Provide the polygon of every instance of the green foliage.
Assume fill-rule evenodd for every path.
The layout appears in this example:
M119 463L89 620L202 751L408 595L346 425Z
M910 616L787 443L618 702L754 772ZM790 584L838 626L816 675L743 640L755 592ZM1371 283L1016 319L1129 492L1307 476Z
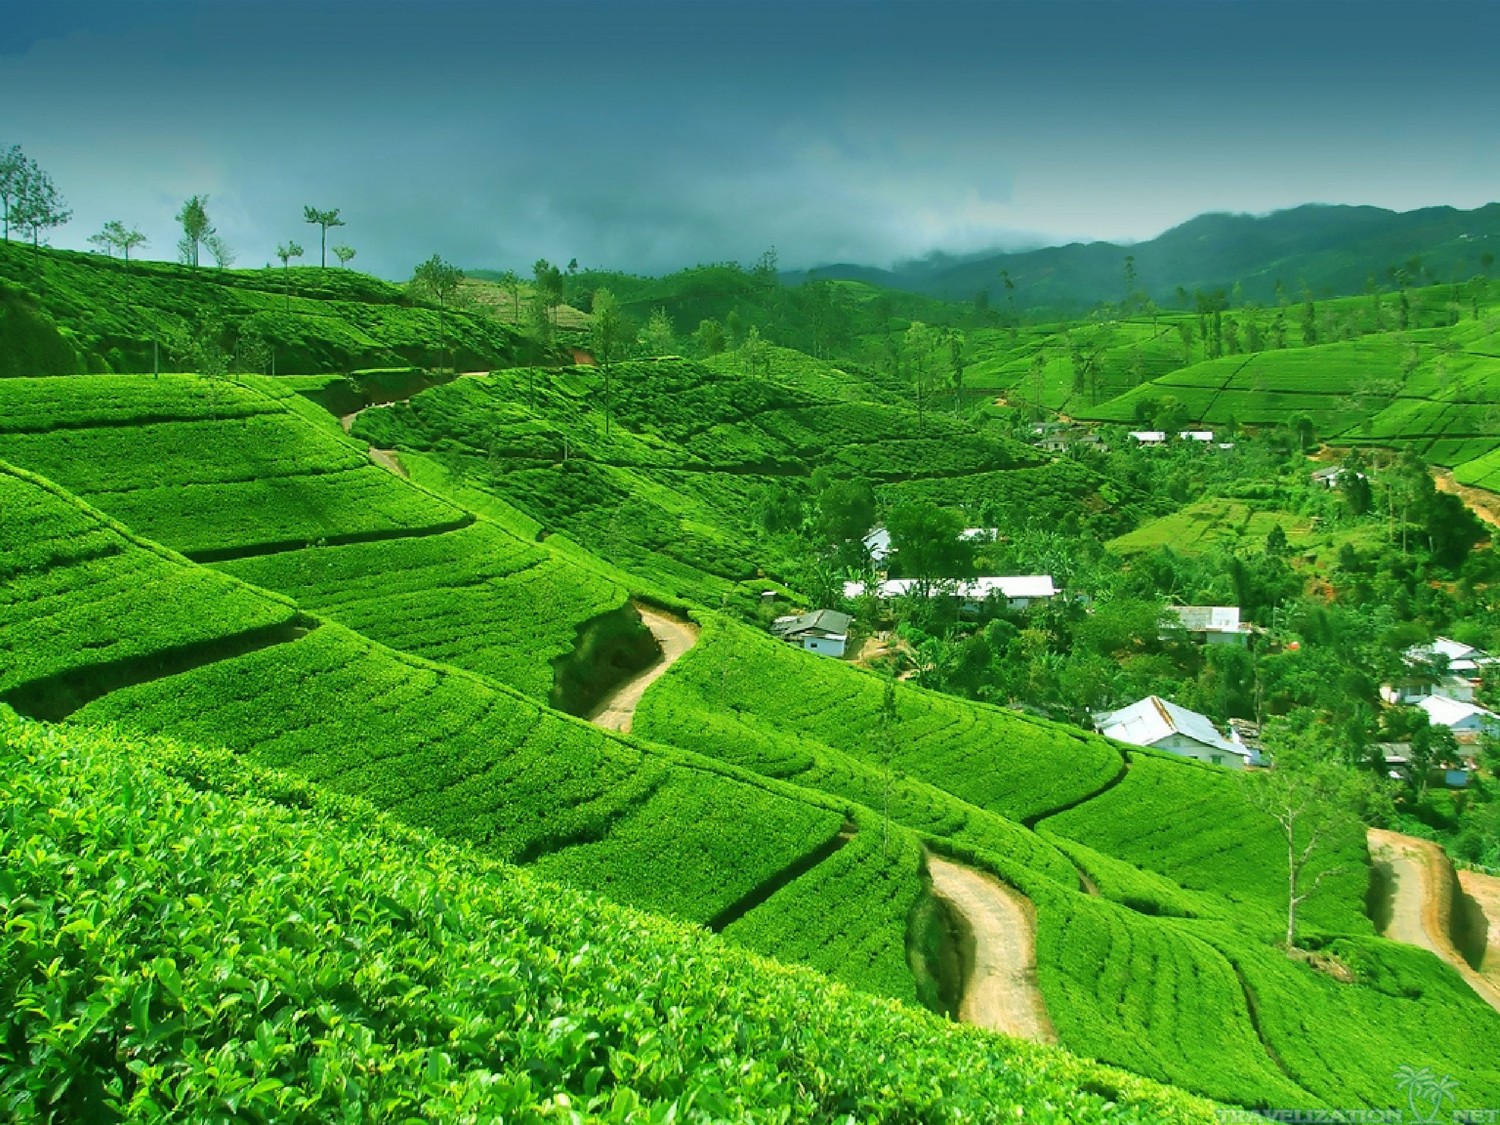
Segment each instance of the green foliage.
M251 583L288 594L304 606L391 647L477 672L544 700L553 687L552 661L572 651L582 624L625 605L625 591L615 583L560 557L544 544L528 543L486 521L447 534L341 546L325 546L220 564L222 569Z
M277 373L300 374L407 365L439 366L441 340L438 310L411 306L401 287L349 270L326 271L315 267L201 271L169 263L120 260L46 249L39 254L12 244L0 244L0 279L25 288L35 306L70 336L91 370L152 371L154 341L165 347L197 321L208 319L224 324L234 338L254 331L274 350ZM464 371L499 366L533 355L515 330L482 313L447 309L443 326L455 366ZM17 370L19 374L72 373L78 365ZM8 327L3 339L12 347Z
M834 979L913 1002L917 999L906 947L908 920L924 892L921 849L912 834L899 830L884 832L875 813L857 812L849 841L810 873L784 887L724 930L726 936L780 961L812 965Z
M195 567L134 535L43 480L0 463L0 589L0 693L10 693L49 680L99 667L142 661L160 653L222 640L292 623L297 610L285 600Z
M621 901L665 902L660 869L643 863L628 843L639 823L632 815L647 806L660 815L673 808L692 818L663 827L660 839L674 841L661 862L677 868L670 903L692 921L707 921L814 847L822 836L811 825L840 823L842 816L725 776L707 775L672 756L651 753L464 672L408 658L328 623L300 640L113 693L78 712L80 722L116 721L146 733L163 733L206 745L225 745L265 765L288 769L341 792L361 796L405 821L497 858L522 862L596 843L588 862L551 861L588 886L605 886ZM737 825L754 822L756 833L726 832L724 818L704 818L705 788L712 801L737 812ZM616 830L627 832L625 844L610 839Z
M0 714L0 844L8 871L0 904L0 1040L29 1045L0 1075L0 1098L19 1119L42 1121L214 1117L291 1123L402 1118L639 1121L654 1120L967 1121L987 1119L998 1105L1073 1123L1212 1122L1210 1105L1052 1050L979 1033L844 990L807 970L782 968L705 935L476 862L432 839L394 827L365 808L219 756L84 731L50 732Z
M664 741L693 736L689 727L653 720L653 708L675 698L680 706L697 698L722 714L727 711L767 738L792 740L817 757L835 751L828 768L841 759L870 767L879 762L883 684L879 678L826 658L802 652L750 630L714 618L706 623L698 644L646 696L637 715L638 729ZM1102 738L1025 716L898 684L899 721L894 725L894 768L905 777L944 791L978 808L1018 820L1056 809L1103 786L1121 766L1117 752ZM879 801L861 797L862 804L879 808ZM799 685L794 696L785 691L788 682Z
M184 376L121 376L80 379L15 379L0 381L0 415L6 419L0 438L0 453L94 502L135 531L192 556L221 557L342 537L398 534L458 527L471 519L460 510L370 464L356 446L336 438L246 384Z
M1267 944L1280 938L1284 929L1287 881L1285 844L1273 820L1250 803L1247 776L1133 749L1128 773L1120 784L1084 804L1045 821L1048 832L1076 839L1094 850L1168 877L1183 887L1220 896L1238 912L1238 923ZM1356 830L1339 834L1309 868L1309 880L1320 871L1335 869L1300 914L1306 926L1328 932L1362 935L1372 932L1363 908L1368 871L1362 832Z

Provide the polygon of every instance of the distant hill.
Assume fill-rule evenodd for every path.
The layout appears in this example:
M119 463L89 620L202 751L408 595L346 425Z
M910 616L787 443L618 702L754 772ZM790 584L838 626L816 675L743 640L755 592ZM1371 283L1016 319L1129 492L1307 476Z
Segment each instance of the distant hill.
M1162 307L1181 307L1176 289L1230 290L1239 282L1246 300L1275 301L1278 279L1292 300L1307 286L1317 298L1363 292L1372 274L1385 287L1393 284L1392 268L1410 268L1414 284L1454 281L1492 270L1495 252L1500 251L1500 203L1466 211L1442 206L1400 213L1376 207L1310 204L1265 215L1213 213L1198 216L1148 241L1131 245L1102 242L961 257L935 255L886 270L839 263L811 271L820 278L853 279L949 300L970 300L985 291L993 308L1007 303L1000 271L1008 271L1017 310L1075 311L1103 302L1118 302L1126 295L1125 258L1133 255L1138 287ZM794 282L807 274L787 275Z

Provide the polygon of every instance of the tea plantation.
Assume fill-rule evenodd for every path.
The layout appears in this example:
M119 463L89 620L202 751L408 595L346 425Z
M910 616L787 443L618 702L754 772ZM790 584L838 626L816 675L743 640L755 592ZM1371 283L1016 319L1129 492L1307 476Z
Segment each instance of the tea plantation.
M285 635L299 615L289 601L197 567L142 539L43 479L0 462L0 590L0 698L25 699L45 714L62 714L116 677L146 674L149 669L169 667L172 655L194 658Z
M403 288L354 271L294 267L290 269L198 270L166 262L122 261L57 250L38 256L11 241L0 243L0 285L15 285L16 345L0 359L0 376L152 371L154 358L166 369L196 336L233 355L246 338L262 340L280 374L362 370L418 364L472 370L533 359L539 352L531 342L490 316L467 310L447 310L444 327L449 347L443 350L437 309L412 299Z
M453 505L403 483L371 463L358 447L337 440L250 385L186 375L0 379L0 455L73 491L144 536L200 560L226 558L330 540L372 538L447 530L466 525L473 517Z
M1365 907L1371 861L1352 830L1317 863L1331 874L1301 911L1304 956L1284 952L1285 844L1236 774L1114 744L1073 727L899 683L841 662L793 650L752 625L763 599L811 581L760 514L765 498L822 470L871 483L882 506L919 500L1023 526L1119 535L1139 523L1132 484L1075 459L1047 464L985 411L957 415L956 398L1038 399L1083 417L1134 424L1139 403L1170 394L1208 422L1282 423L1303 412L1339 442L1413 444L1475 485L1500 479L1486 434L1500 399L1494 332L1424 314L1404 331L1201 360L1177 313L970 333L966 390L931 394L920 415L900 374L770 347L753 375L741 355L630 360L602 368L506 367L477 378L421 377L340 431L341 372L360 363L426 363L431 315L394 286L352 275L132 268L43 253L47 296L0 294L25 312L30 355L55 358L0 385L0 1112L24 1120L352 1120L1207 1121L1213 1111L1190 1094L1258 1109L1392 1106L1398 1067L1428 1067L1461 1083L1465 1105L1500 1105L1500 1068L1462 1045L1500 1042L1500 1020L1435 956L1377 938ZM928 852L995 874L1035 908L1038 987L1063 1047L1097 1063L939 1021L932 964L963 945L932 896ZM262 330L317 379L42 373L125 365L203 311ZM1111 542L1120 556L1170 543L1185 554L1265 532L1284 515L1270 500L1192 505ZM578 719L659 651L634 609L650 602L693 620L698 641L640 697L629 736ZM461 362L515 363L525 349L506 328L463 313L453 327ZM1339 545L1310 524L1285 523L1298 550ZM413 480L371 463L368 447L401 451Z
M1002 1116L1061 1122L1212 1122L1209 1104L1061 1052L1006 1040L836 987L809 970L781 967L692 930L481 863L431 837L391 824L369 808L227 757L85 729L51 730L20 722L0 707L0 845L7 859L0 941L1 1038L0 1101L16 1120L215 1119L276 1123L339 1120L590 1120L977 1121Z

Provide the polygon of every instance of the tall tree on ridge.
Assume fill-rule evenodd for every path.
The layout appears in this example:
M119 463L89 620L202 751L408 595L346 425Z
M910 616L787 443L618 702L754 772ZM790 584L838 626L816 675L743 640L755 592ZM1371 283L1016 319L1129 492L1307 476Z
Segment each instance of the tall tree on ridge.
M611 437L612 403L612 365L619 352L624 336L624 322L616 298L609 289L598 289L593 296L591 334L595 357L604 376L604 412L606 441Z
M435 253L431 258L417 266L413 274L412 285L421 293L433 298L438 305L440 334L442 350L446 353L451 367L451 355L448 351L446 336L446 305L457 292L464 278L464 272Z
M346 225L339 217L339 209L320 210L310 206L304 206L304 221L309 224L320 226L321 247L320 268L326 269L327 232L330 227L338 227Z
M289 262L291 258L300 258L305 250L294 240L286 243L278 244L276 255L281 260L284 271L284 286L286 306L290 310L290 285Z
M14 144L0 152L0 208L3 208L4 236L5 241L9 242L12 210L19 193L26 169L26 160L19 145Z
M199 250L208 237L216 233L209 219L206 209L208 195L193 195L183 205L176 217L183 230L183 235L179 243L179 256L184 263L196 268L199 264Z
M24 162L16 197L10 206L10 219L20 228L29 230L34 249L39 251L41 231L61 225L69 219L72 213L57 190L50 177L29 159Z

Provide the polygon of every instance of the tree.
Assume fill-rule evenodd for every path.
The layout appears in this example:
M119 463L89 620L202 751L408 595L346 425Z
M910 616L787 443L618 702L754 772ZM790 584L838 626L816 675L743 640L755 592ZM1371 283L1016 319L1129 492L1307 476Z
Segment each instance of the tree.
M836 545L863 538L875 524L876 500L872 487L863 479L853 478L831 481L817 493L815 500L816 508L815 527L821 541L828 545Z
M501 276L500 283L507 293L510 300L510 322L514 325L519 325L521 320L520 280L515 271L507 269Z
M439 315L440 347L447 356L451 368L451 356L448 352L446 334L446 307L457 292L465 276L462 270L436 255L416 266L410 286L420 294L437 303Z
M196 268L199 264L199 250L207 238L216 232L209 219L206 209L208 195L193 195L183 205L175 217L182 227L183 234L179 244L179 257L187 264Z
M1274 768L1247 778L1252 802L1275 821L1286 848L1287 902L1285 941L1288 951L1295 950L1297 911L1325 879L1342 872L1343 868L1326 866L1327 854L1336 848L1341 838L1359 830L1356 776L1334 762L1319 759L1293 747L1297 744L1275 727L1268 729L1265 743L1274 755Z
M299 258L304 254L304 250L295 240L277 245L276 254L282 263L284 271L284 289L287 309L290 309L290 284L289 261L293 258Z
M954 391L954 412L956 416L960 413L965 369L963 347L963 337L957 330L949 329L947 334L948 356L951 379Z
M338 227L346 225L339 217L339 209L319 210L310 206L304 206L304 219L306 223L320 226L321 247L320 268L326 268L327 232L330 227Z
M340 264L341 268L348 269L348 264L356 255L357 251L346 244L340 244L333 247L333 251Z
M930 378L930 366L936 342L935 330L920 321L913 321L905 333L904 348L907 364L912 374L917 412L919 434L925 430L924 417L925 391Z
M29 231L34 250L39 250L42 231L62 225L70 218L72 213L58 192L50 177L32 161L25 160L16 195L9 209L10 221L23 230Z
M675 347L675 334L673 322L663 307L657 307L650 315L642 331L641 340L648 355L659 356L672 354Z
M719 354L725 351L726 341L723 327L717 319L707 318L702 320L694 334L695 341L700 355L707 357Z
M922 502L907 502L898 505L888 514L887 527L890 533L892 553L904 576L915 580L918 591L924 596L929 595L937 583L943 580L968 578L973 566L974 544L962 538L963 520L957 513Z
M601 288L594 293L592 307L591 340L595 356L604 375L604 411L606 440L610 437L612 412L612 364L619 354L625 338L624 319L614 295L610 290Z
M205 237L204 244L214 259L217 267L223 269L231 267L236 259L236 254L219 233L215 232Z
M110 233L115 246L121 250L124 260L128 265L132 250L147 243L147 238L139 229L134 227L127 229L118 220L112 220L106 226L105 230Z
M27 166L26 159L19 146L14 144L0 152L0 207L3 207L4 238L8 243L12 219L12 210L18 197Z
M557 310L562 302L563 292L562 272L543 257L535 262L533 268L536 292L544 301L551 312L552 327L555 333L557 326Z
M739 350L742 368L747 375L765 377L771 373L771 359L769 346L762 338L757 326L751 325Z

